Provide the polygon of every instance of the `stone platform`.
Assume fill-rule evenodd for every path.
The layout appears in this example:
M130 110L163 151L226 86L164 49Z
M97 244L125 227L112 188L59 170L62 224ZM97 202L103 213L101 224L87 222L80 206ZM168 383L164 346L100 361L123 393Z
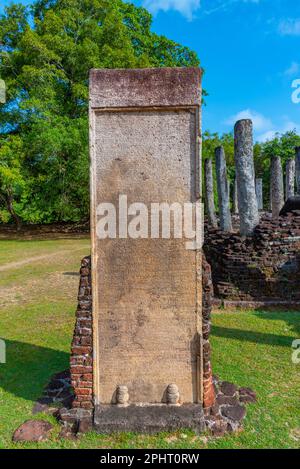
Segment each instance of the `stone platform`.
M206 429L203 409L201 405L195 404L180 405L182 406L158 405L130 405L126 407L122 407L114 405L100 406L96 406L94 416L94 428L100 433L133 432L150 434L155 433L176 431L180 429L189 429L199 433Z

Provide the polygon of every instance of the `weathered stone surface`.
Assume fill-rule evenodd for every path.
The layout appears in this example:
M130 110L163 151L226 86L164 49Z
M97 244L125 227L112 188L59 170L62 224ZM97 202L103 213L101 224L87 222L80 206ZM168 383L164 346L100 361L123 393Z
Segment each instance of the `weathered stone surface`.
M78 433L86 433L93 430L93 421L91 417L89 416L80 419L78 425Z
M209 223L214 227L216 228L217 226L217 220L215 211L214 194L214 185L213 178L212 163L212 159L210 158L205 160L205 177L206 199L206 206L208 218Z
M155 433L165 431L176 431L182 428L190 429L200 433L205 429L205 424L203 410L201 405L191 404L187 404L180 406L141 406L131 405L127 407L109 406L97 406L95 410L95 417L94 421L96 430L102 433L126 432L151 433Z
M296 147L295 152L296 153L295 158L295 165L296 181L296 185L297 195L299 195L300 197L300 147Z
M201 105L201 88L200 84L201 76L201 70L198 68L192 68L188 68L130 69L126 70L122 69L103 69L99 70L95 69L90 71L90 99L92 108L132 108L141 107L145 108L154 107L174 107L184 106L188 107Z
M33 415L40 413L45 413L49 410L49 406L40 402L36 402L33 407L32 412Z
M65 438L72 437L72 435L76 435L79 433L85 433L91 431L93 428L93 410L78 407L73 409L61 408L59 411L57 417L60 422L63 426L63 433Z
M94 365L94 385L96 404L115 404L116 388L121 384L128 387L130 403L162 403L167 386L171 383L177 384L182 402L187 403L197 402L202 388L196 380L199 353L201 328L198 318L201 313L201 276L196 274L201 267L201 254L187 250L185 239L133 239L128 237L113 239L97 239L95 228L99 219L95 209L100 202L113 203L118 212L119 194L126 194L128 206L137 202L144 203L150 212L150 203L173 202L182 203L199 201L200 184L199 137L200 71L195 69L106 71L92 71L90 80L91 100L91 149L92 171L93 278L94 354L96 361ZM77 397L89 395L85 388L76 388Z
M246 410L239 397L243 398L248 397L254 398L255 394L250 388L239 388L233 384L228 382L221 382L219 378L213 375L213 381L216 393L216 402L209 408L204 409L205 421L207 428L211 431L214 436L222 436L227 432L233 432L240 431L242 427L242 421L246 415ZM245 400L245 403L255 402L250 400ZM224 392L228 393L229 395L222 394L222 386Z
M237 180L236 176L234 180L233 197L233 213L237 215L239 213L238 200L238 189L237 184Z
M220 406L223 405L236 405L238 404L238 400L237 396L230 396L219 394L217 397L217 402Z
M271 159L271 183L272 205L272 214L273 218L278 218L281 210L284 204L284 192L283 177L281 160L279 156L273 156Z
M217 183L219 206L220 230L227 232L232 232L232 226L230 208L230 196L227 176L227 172L225 154L223 147L219 147L215 149L216 167Z
M206 423L207 427L211 432L214 437L221 437L225 435L227 431L228 427L228 424L226 420L225 420L220 416L214 416L212 415L206 419Z
M71 385L70 370L66 370L55 374L52 376L49 382L45 388L43 392L43 396L34 404L32 411L33 415L40 413L55 414L59 405L67 407L71 407L74 399L74 395Z
M213 287L210 267L203 254L202 271L202 298L203 308L202 312L203 344L203 368L211 370L203 383L203 402L205 407L209 409L210 415L210 407L215 403L215 393L214 389L216 382L216 376L213 384L210 359L210 353L209 336L211 315L213 294ZM76 397L72 404L74 409L60 409L58 413L58 417L68 428L62 430L62 437L67 438L72 437L78 432L80 421L90 417L92 402L85 399L77 401ZM83 365L85 358L73 352L71 358L73 386L75 387L75 392L77 387L81 388L85 382L92 383L92 374L90 370L86 371L88 367ZM82 263L85 267L81 269L81 273L80 286L81 280L87 277L88 281L86 287L91 295L90 258L84 258ZM78 327L79 316L74 334L74 341L80 340L80 335ZM80 299L87 298L80 293ZM56 374L53 379L57 378L61 374ZM83 432L82 425L79 430ZM79 371L77 364L81 366ZM80 408L84 409L82 414ZM78 370L81 374L77 375ZM67 380L70 378L64 376ZM86 397L90 399L91 395ZM51 398L49 403L52 403Z
M243 387L245 388L239 388L239 399L241 403L256 403L257 401L257 396L255 392L252 389Z
M77 440L77 436L72 430L70 427L71 426L63 426L60 431L59 436L60 439L64 439L76 441Z
M259 221L259 217L258 208L255 190L255 180L253 154L253 128L251 120L240 120L235 125L234 131L235 141L235 161L238 191L238 199L240 219L240 232L242 236L252 236L255 227Z
M263 210L263 180L260 178L256 178L255 183L256 194L257 200L258 210Z
M238 405L234 405L236 406L224 406L221 411L222 415L234 421L238 421L239 423L246 415L246 409L244 406Z
M223 394L227 396L234 396L236 393L238 389L237 386L231 383L227 382L222 382L221 385L220 389Z
M15 442L30 441L35 442L44 441L48 439L51 430L52 430L53 426L48 422L40 420L28 420L19 427L15 432L13 436L13 441Z
M286 164L286 192L285 199L287 200L295 195L295 159L289 159Z

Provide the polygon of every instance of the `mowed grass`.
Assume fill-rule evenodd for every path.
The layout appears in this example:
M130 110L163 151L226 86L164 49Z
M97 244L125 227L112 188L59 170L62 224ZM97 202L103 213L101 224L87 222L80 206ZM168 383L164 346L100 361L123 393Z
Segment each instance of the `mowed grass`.
M197 435L189 431L154 436L127 434L104 436L92 432L81 437L76 441L63 440L58 437L59 427L53 418L41 414L34 417L50 420L55 426L49 441L41 443L13 444L11 438L14 430L27 419L31 418L33 404L41 394L51 375L68 367L71 340L74 326L79 267L81 258L89 253L89 239L45 241L0 241L0 338L5 340L7 348L7 364L0 364L0 448L186 448L300 448L300 365L292 364L292 341L300 337L300 312L218 312L213 315L213 326L212 337L214 374L242 386L251 386L258 394L258 403L249 405L243 432L216 439L206 435Z

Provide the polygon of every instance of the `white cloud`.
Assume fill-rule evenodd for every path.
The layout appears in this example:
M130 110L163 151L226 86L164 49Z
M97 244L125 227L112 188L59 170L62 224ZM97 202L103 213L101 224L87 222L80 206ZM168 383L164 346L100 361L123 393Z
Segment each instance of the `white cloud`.
M297 133L300 134L300 124L298 124L289 119L288 116L281 116L282 124L277 127L273 124L272 120L268 118L260 113L249 109L247 109L239 112L225 121L226 125L234 126L235 122L241 119L252 119L255 135L255 140L259 142L263 142L271 140L275 137L276 133L282 134L288 131L296 130Z
M143 0L143 6L148 9L151 13L156 14L159 10L166 11L173 10L177 11L187 18L187 19L192 20L195 12L199 9L202 4L202 0ZM258 4L261 0L214 0L213 5L211 10L204 10L204 14L210 14L215 12L219 10L225 9L231 5L238 3L253 3ZM212 0L207 0L210 5L212 4Z
M251 119L253 123L254 130L258 132L262 132L266 131L271 128L272 128L272 121L258 112L248 109L241 111L227 119L225 123L228 125L234 125L236 121L243 119Z
M286 76L293 76L297 75L300 71L300 64L296 62L292 62L289 68L285 70L283 74Z
M274 138L277 132L278 131L272 130L270 130L262 134L257 137L257 141L261 143L271 140Z
M298 124L286 118L284 123L282 127L277 129L277 130L273 129L266 132L258 136L257 140L260 142L264 142L273 139L277 133L282 134L287 133L285 132L296 130L297 134L300 134L300 124Z
M194 13L200 6L200 0L143 0L143 6L148 9L151 13L155 14L160 10L167 11L171 10L175 10L179 12L188 19L192 19Z
M278 29L280 34L286 36L300 36L300 19L298 18L287 18L289 19L284 19L280 21Z
M230 6L237 3L253 3L257 4L261 1L259 0L216 0L214 4L210 10L205 10L204 13L208 15L209 15L216 12L221 10L225 10Z

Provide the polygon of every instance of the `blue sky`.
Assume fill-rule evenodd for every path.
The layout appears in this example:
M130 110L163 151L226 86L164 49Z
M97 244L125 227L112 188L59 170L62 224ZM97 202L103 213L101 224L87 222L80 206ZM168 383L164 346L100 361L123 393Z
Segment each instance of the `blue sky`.
M192 48L197 52L206 71L204 78L204 86L209 93L203 115L203 128L219 132L230 131L236 119L244 117L253 117L256 138L262 141L271 137L275 131L285 131L296 127L300 134L300 104L294 104L291 98L293 81L300 78L300 0L133 0L133 4L146 6L154 14L153 30ZM9 4L10 0L0 0L2 5Z

